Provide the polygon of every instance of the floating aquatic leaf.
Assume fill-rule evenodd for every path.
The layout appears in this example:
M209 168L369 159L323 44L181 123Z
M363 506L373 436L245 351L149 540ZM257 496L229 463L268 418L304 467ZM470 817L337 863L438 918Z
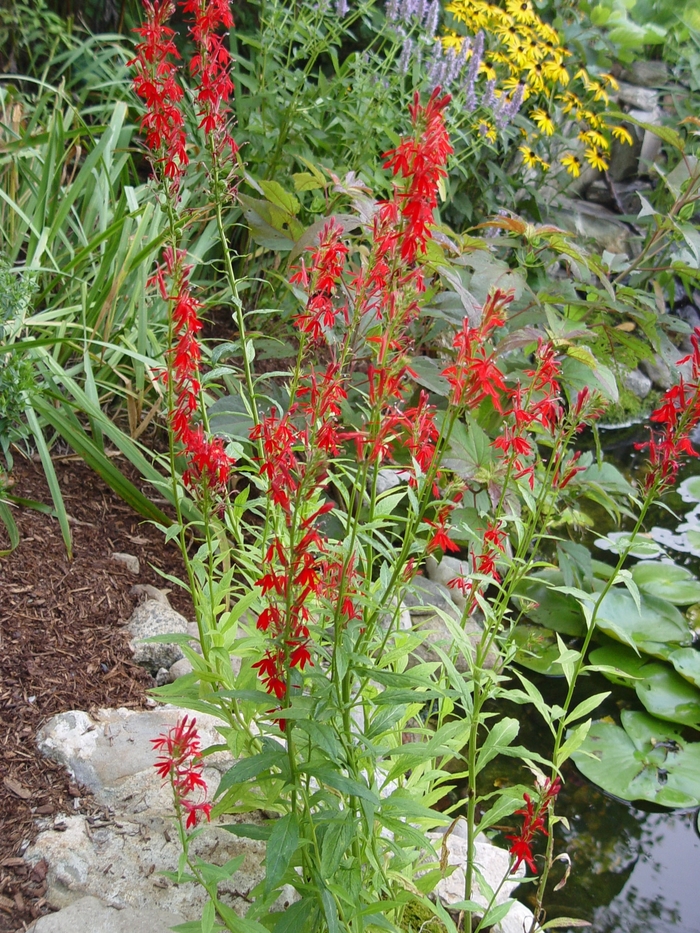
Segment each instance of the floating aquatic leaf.
M608 592L599 605L596 617L596 625L603 631L615 639L654 656L667 656L669 645L683 646L690 644L692 637L686 621L677 608L665 600L645 593L641 594L639 610L631 593L626 589L615 587Z
M682 648L673 652L669 655L668 659L673 665L676 671L684 678L700 688L700 652L692 648Z
M598 538L595 543L600 549L607 550L617 554L627 550L632 543L632 548L629 552L630 556L641 558L651 558L659 556L663 551L659 544L649 535L638 533L632 540L632 535L627 532L611 532L606 536Z
M547 571L523 581L518 587L516 595L529 601L534 605L526 607L526 616L538 624L557 632L575 637L584 635L586 630L583 613L578 602L573 596L553 590L551 586L564 586L564 576L559 572Z
M603 671L604 676L613 683L627 687L634 686L634 682L631 678L640 676L640 670L647 662L645 655L639 655L632 649L620 644L610 644L592 651L588 657L591 664L615 669L622 673L616 674L609 670Z
M635 689L640 700L648 711L659 718L684 725L695 726L700 725L700 691L674 670L665 665L652 663L646 665L639 671L644 680L636 682Z
M687 743L678 731L642 712L624 711L621 715L622 727L609 722L597 722L592 725L583 744L571 757L584 775L609 793L626 800L643 800L669 807L691 807L700 804L700 743Z
M541 626L522 623L517 626L513 635L513 640L517 648L515 659L517 663L526 668L542 674L557 676L563 676L563 670L558 662L560 651L555 635Z
M642 592L664 599L678 606L685 606L700 601L700 583L689 570L671 562L653 561L646 561L637 564L632 570L633 579Z
M691 476L679 484L677 491L680 495L683 501L689 503L700 503L700 476Z

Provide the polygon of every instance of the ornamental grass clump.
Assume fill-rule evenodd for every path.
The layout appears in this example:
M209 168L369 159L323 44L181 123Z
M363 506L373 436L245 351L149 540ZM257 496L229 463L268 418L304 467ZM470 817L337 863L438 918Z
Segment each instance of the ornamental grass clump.
M507 343L515 294L495 284L464 309L453 335L433 361L437 377L420 386L415 355L422 310L440 291L440 274L458 278L459 240L439 225L438 211L452 149L445 118L451 98L436 87L424 101L416 94L409 109L410 128L384 156L386 196L377 200L363 180L329 174L335 195L324 217L301 236L283 281L296 310L292 319L295 359L289 370L255 371L256 341L247 328L251 316L271 313L257 306L249 283L236 279L224 217L244 168L234 140L230 63L223 36L231 24L227 4L182 3L198 50L192 89L183 84L169 20L175 4L148 2L135 60L136 86L148 109L142 120L162 209L168 218L167 241L153 279L155 297L168 307L170 347L165 360L172 493L177 519L164 532L180 542L197 618L201 654L182 644L193 671L157 695L219 719L222 741L236 760L207 801L194 722L184 721L157 741L160 774L172 783L184 854L174 881L199 881L209 894L202 929L222 923L231 931L399 931L406 907L420 903L451 932L491 928L505 913L495 900L504 881L519 865L536 866L531 845L537 833L548 833L535 910L541 920L548 872L555 860L553 828L562 766L581 743L601 695L573 708L573 690L582 672L599 602L614 584L628 584L620 562L603 589L575 590L589 624L581 649L559 642L559 659L570 689L564 705L550 707L520 671L514 681L515 635L523 613L522 584L549 561L542 556L561 514L584 494L586 467L574 445L580 433L596 423L606 405L598 390L567 382L562 344L541 328ZM181 198L196 153L210 198L211 229L217 231L218 301L231 307L231 340L218 350L214 371L202 340L201 312L207 301L180 240L190 218ZM247 894L248 911L242 919L221 899L217 886L240 867L241 859L214 867L191 855L190 839L212 822L263 811L274 818L224 824L229 832L266 841L265 879ZM405 613L426 569L450 552L463 558L447 576L450 612L437 607L438 636L426 654L426 632ZM449 861L426 833L440 826L448 839L460 809L468 822L463 897L448 913L441 898ZM525 817L521 832L512 834L509 870L503 878L484 878L476 860L478 836L516 813ZM518 720L492 712L498 699L536 707L552 732L552 761L515 743ZM684 440L698 410L696 377L670 403L692 415L663 414L670 436L654 442L668 461L687 451ZM485 781L483 768L500 753L517 757L536 777L536 788L524 783L495 793ZM635 533L671 474L667 470L648 485ZM275 905L283 884L293 885L297 901L285 911ZM211 405L217 378L227 382L226 408ZM266 187L283 204L284 184ZM451 793L459 783L466 788L466 804ZM236 365L221 365L228 351Z

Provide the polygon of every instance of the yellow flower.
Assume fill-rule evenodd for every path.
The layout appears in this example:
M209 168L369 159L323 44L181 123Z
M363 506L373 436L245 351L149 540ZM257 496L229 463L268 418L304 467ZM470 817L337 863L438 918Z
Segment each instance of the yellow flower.
M493 143L495 143L497 139L497 133L494 125L489 121L483 120L473 126L478 132L479 136Z
M631 135L624 127L620 126L615 126L611 128L612 135L621 142L623 142L629 145L633 145L633 140Z
M539 130L549 136L554 135L554 124L548 113L543 108L537 108L530 112L529 116L536 124Z
M604 126L603 120L598 115L592 111L587 109L582 109L577 115L577 119L586 122L595 129L599 129Z
M566 69L560 61L547 61L544 65L544 74L549 80L557 82L563 85L568 85L570 78Z
M609 149L610 144L608 139L599 132L594 130L589 130L579 133L579 139L583 142L591 146L606 150Z
M522 155L524 164L530 168L535 168L539 162L539 158L530 147L522 146L518 148Z
M536 23L539 18L534 11L531 0L507 0L506 5L507 10L515 19L518 22L526 24Z
M518 148L522 155L524 164L530 168L537 168L538 166L544 170L546 170L550 167L548 163L538 156L531 147L526 146L522 146Z
M481 66L480 64L479 74L484 74L488 80L497 80L497 74L495 70L492 66L487 63L482 61Z
M581 101L573 92L567 91L566 93L557 97L557 100L563 104L562 109L564 114L567 115L571 113L575 110L579 112L582 105Z
M607 171L609 164L604 157L596 147L592 146L585 149L585 158L593 168L602 171Z
M544 78L545 76L543 63L539 62L532 64L527 73L526 78L526 82L534 91L543 91L545 86Z
M619 85L615 78L610 74L604 73L600 75L604 82L615 91L619 90Z
M579 178L582 166L581 160L575 154L568 154L560 158L561 164L566 167L567 172L575 178Z

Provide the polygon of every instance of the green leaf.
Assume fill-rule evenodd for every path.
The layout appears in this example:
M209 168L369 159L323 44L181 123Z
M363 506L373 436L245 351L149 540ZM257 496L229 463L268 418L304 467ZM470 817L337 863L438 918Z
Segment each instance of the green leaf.
M287 758L286 752L281 749L279 751L271 750L261 752L254 756L237 761L222 777L215 795L215 799L235 784L244 784L262 773L278 765Z
M668 656L668 660L674 667L677 672L685 679L693 683L696 687L700 687L700 652L692 648L681 648L673 652Z
M640 672L643 680L636 682L635 689L640 700L648 711L662 719L691 726L700 726L700 691L675 671L664 665L651 663L644 666Z
M487 763L502 753L511 744L518 734L519 730L519 721L513 718L505 717L495 724L487 735L479 751L476 761L476 772L481 771Z
M258 183L269 201L294 217L300 210L300 203L294 195L286 191L279 182L272 180L263 180Z
M321 875L324 880L332 879L340 865L342 859L352 840L353 828L347 812L339 811L337 817L328 825L324 834L321 849Z
M585 776L608 792L625 800L643 800L669 807L691 807L700 804L700 743L687 743L682 738L681 733L643 712L623 711L621 715L622 727L609 722L599 722L592 725L585 742L571 757Z
M305 897L291 905L283 913L271 915L279 917L273 929L273 933L307 933L318 928L317 925L311 926L308 921L319 911L315 899Z
M273 821L263 824L250 824L236 823L219 825L219 827L238 837L268 841L270 837L273 827Z
M265 886L268 893L276 888L290 866L299 842L299 827L296 813L289 813L278 820L272 830L266 849L266 871Z
M4 524L8 534L10 545L9 549L0 550L0 557L6 556L16 549L20 542L20 537L19 530L9 507L6 502L0 501L0 521Z
M700 601L700 581L696 580L690 571L671 562L640 562L632 568L632 576L641 591L666 600L674 605L681 606L689 605Z
M627 590L615 587L611 589L599 603L595 619L597 627L619 641L650 653L649 645L660 642L680 646L690 644L691 634L686 621L677 608L665 600L648 594L641 595L639 611L632 596Z
M552 589L555 586L561 586L565 580L559 571L545 571L520 582L516 590L517 597L523 597L536 605L526 608L526 616L536 623L559 633L575 637L582 637L586 630L583 612L578 601L574 596Z

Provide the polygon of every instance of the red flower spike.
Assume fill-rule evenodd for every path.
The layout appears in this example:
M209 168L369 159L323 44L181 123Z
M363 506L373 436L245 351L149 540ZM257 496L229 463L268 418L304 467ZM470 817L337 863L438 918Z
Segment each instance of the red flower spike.
M525 862L533 873L537 873L532 847L534 838L537 833L548 835L545 819L549 809L555 800L561 788L561 781L558 777L553 780L545 778L544 783L539 789L539 798L535 804L528 793L524 793L525 807L514 812L524 817L520 833L506 836L512 843L509 852L515 859L511 874L516 872L521 863Z
M146 109L141 119L141 129L146 135L146 145L156 154L156 164L160 165L164 176L177 188L188 159L183 114L178 107L184 92L177 80L177 67L173 61L180 57L173 41L175 31L167 25L175 10L175 3L169 0L143 0L146 22L135 30L142 40L136 46L136 57L126 64L135 68L136 73L133 82L135 93L144 100Z
M206 802L195 802L189 799L194 791L201 790L206 794L207 786L202 776L203 766L200 739L196 727L196 719L185 716L157 738L151 740L154 750L161 752L154 766L159 776L165 781L169 780L172 787L177 811L186 813L186 829L193 828L202 814L210 821L211 804Z

